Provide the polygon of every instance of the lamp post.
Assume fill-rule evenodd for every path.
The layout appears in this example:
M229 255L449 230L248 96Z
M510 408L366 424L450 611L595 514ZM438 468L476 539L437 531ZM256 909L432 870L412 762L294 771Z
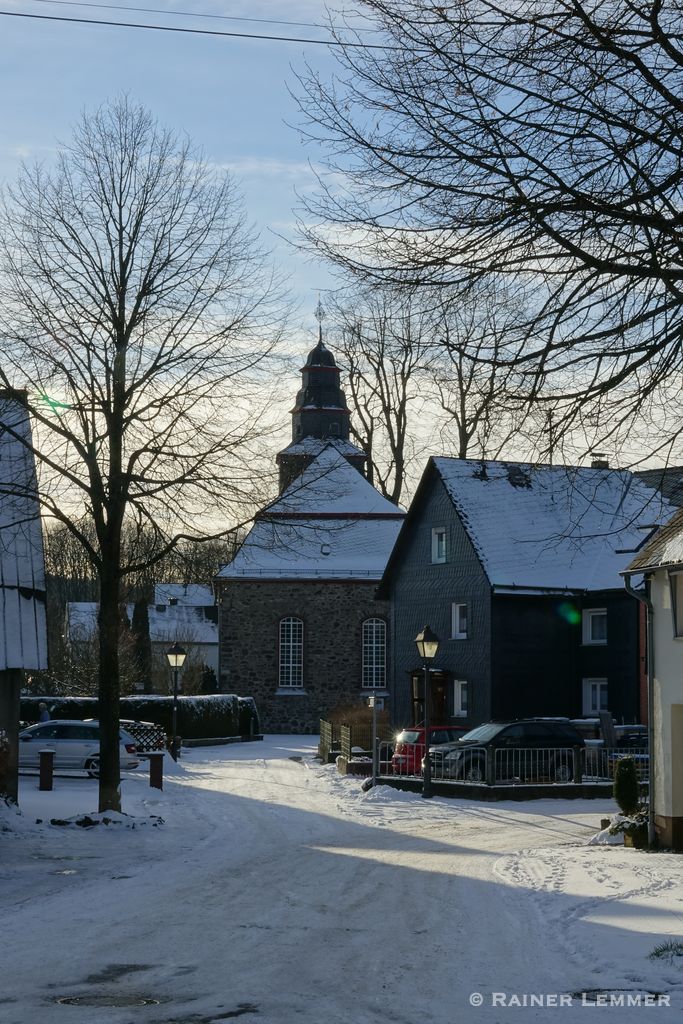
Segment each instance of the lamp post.
M423 779L422 797L426 799L432 796L431 762L429 749L430 745L429 684L429 663L435 658L439 645L439 639L427 624L415 639L419 654L423 661L424 669L424 716L425 738L425 753Z
M169 664L173 670L174 675L173 698L172 723L172 736L171 755L176 762L178 760L177 729L178 688L179 676L179 670L181 669L186 657L186 652L184 648L176 642L167 650L167 657Z
M377 709L377 702L374 694L368 697L368 704L372 711L372 787L376 786L378 770L377 759L378 750L377 737L377 719L376 715Z

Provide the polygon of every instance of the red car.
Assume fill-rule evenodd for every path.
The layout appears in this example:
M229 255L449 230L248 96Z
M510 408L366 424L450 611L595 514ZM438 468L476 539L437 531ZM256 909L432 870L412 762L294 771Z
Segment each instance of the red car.
M425 728L420 726L402 730L396 737L393 756L391 762L394 774L421 775L421 763L425 753ZM458 740L467 730L468 726L431 726L430 731L430 747L444 743L450 743Z

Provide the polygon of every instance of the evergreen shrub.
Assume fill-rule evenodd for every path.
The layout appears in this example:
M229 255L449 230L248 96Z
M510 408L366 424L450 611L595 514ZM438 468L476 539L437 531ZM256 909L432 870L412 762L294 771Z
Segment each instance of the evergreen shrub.
M637 771L634 759L630 757L623 757L618 760L615 770L613 792L614 798L622 813L629 817L635 814L638 810L640 802L640 795Z

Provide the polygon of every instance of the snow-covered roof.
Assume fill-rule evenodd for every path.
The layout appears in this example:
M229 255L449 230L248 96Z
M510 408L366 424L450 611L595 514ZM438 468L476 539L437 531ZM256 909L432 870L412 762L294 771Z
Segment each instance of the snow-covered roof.
M257 521L233 561L221 569L218 576L223 579L247 578L254 579L341 579L380 580L402 523L401 518L364 520L342 519L335 521L314 519L290 521L263 519Z
M201 584L186 584L165 583L155 584L154 593L154 605L168 604L171 599L175 600L178 605L189 606L212 606L215 602L212 587Z
M36 493L35 465L29 448L31 433L27 410L21 402L5 393L0 395L0 670L13 669L39 670L47 667L46 609L44 563L40 516Z
M355 579L380 580L405 515L404 511L386 499L332 446L326 446L314 460L273 503L262 512L233 561L220 570L217 578L290 579Z
M327 438L323 439L307 436L292 443L278 454L278 460L280 456L301 455L317 456L324 448L331 447L341 454L347 456L353 456L367 458L366 454L359 448L347 439L335 438Z
M264 510L263 515L283 517L316 516L332 517L354 515L364 515L403 518L404 512L381 495L356 468L351 465L341 453L331 446L326 446L301 474L290 484L279 498Z
M654 569L661 566L676 566L683 565L683 509L680 509L670 521L663 526L630 563L627 568L631 572L641 572L647 569Z
M491 584L498 587L585 590L615 589L623 585L619 576L648 535L648 529L667 520L675 510L658 492L629 471L575 467L534 466L529 464L437 458L433 462L465 527Z
M174 606L166 605L150 605L148 610L150 639L152 643L172 643L176 641L185 644L218 644L217 616L213 609L191 606L178 605ZM97 618L98 606L96 602L68 602L66 613L70 641L85 641L90 639L97 633ZM131 602L126 608L128 619L132 622L134 606ZM206 611L214 613L214 618L209 618Z

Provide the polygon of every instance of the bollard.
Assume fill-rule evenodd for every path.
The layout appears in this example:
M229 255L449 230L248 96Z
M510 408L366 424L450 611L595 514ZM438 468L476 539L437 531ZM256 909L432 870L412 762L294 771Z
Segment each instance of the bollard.
M39 791L53 791L53 770L54 754L56 752L52 749L43 749L39 751Z
M150 787L163 790L163 764L164 752L155 752L148 755L150 763Z

